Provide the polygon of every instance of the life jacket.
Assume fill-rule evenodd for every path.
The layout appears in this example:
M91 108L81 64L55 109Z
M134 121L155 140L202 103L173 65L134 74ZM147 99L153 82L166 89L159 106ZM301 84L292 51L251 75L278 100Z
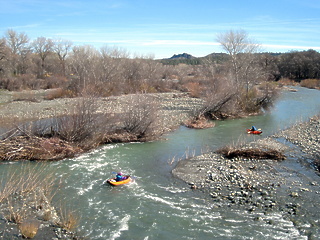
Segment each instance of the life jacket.
M121 175L116 175L116 181L121 181L123 178Z

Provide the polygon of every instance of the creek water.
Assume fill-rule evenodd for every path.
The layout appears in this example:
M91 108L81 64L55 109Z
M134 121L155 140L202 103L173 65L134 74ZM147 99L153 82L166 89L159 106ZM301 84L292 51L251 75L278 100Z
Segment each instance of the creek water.
M159 141L144 143L110 144L78 157L57 162L47 163L57 177L62 179L63 183L55 196L55 200L59 200L81 215L79 230L90 239L144 239L148 240L159 239L275 239L306 239L291 222L283 218L280 213L274 212L265 217L271 220L277 224L268 224L264 221L255 221L251 213L227 207L223 208L216 207L213 202L205 198L196 191L191 191L187 185L171 175L171 171L177 161L205 151L212 150L233 142L253 140L272 134L319 113L320 105L320 91L307 89L299 87L297 92L284 91L271 111L259 116L217 122L214 128L203 130L195 130L182 127L166 136ZM127 185L115 187L104 184L104 180L114 176L113 171L121 171L135 176L135 181ZM253 125L263 129L263 136L248 135L245 130ZM0 172L4 171L13 164L0 165Z

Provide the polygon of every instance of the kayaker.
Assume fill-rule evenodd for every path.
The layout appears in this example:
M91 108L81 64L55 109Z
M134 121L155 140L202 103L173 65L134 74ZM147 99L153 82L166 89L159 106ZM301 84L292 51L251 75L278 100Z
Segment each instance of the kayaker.
M122 172L118 172L116 176L116 181L121 181L125 179L124 175L123 177L122 174L123 176Z
M253 131L257 131L257 128L254 126L252 126L250 130Z

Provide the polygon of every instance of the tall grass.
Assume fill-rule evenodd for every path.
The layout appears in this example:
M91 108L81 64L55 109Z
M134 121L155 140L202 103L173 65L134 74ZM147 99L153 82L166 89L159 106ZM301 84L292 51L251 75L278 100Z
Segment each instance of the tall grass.
M49 170L47 166L41 163L35 164L21 164L20 169L14 165L4 174L2 176L0 180L0 203L7 207L6 211L6 216L8 220L16 223L20 223L30 214L28 206L34 209L40 209L44 208L44 204L49 204L48 199L52 198L53 194L55 194L54 190L55 180L54 173Z
M61 185L57 180L54 173L47 164L43 163L22 163L17 168L17 164L12 165L6 173L1 175L0 184L0 201L3 217L9 222L17 224L21 233L24 238L33 238L37 233L40 225L39 220L48 221L57 226L65 229L69 231L75 230L79 223L80 218L75 211L70 210L70 208L60 208L60 216L52 205L52 200Z
M59 226L68 231L74 231L78 226L80 221L80 217L78 213L65 205L60 205L60 208L58 212L60 218L60 222L58 224Z
M0 203L4 199L11 194L16 193L20 193L22 194L34 191L37 189L41 189L45 194L51 191L55 182L54 173L49 170L47 166L43 163L37 163L35 164L21 164L20 169L15 169L13 166L7 173L2 176L1 183Z

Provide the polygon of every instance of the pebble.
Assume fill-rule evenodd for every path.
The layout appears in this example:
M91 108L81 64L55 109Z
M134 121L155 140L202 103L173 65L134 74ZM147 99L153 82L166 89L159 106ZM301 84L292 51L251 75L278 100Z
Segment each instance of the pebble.
M290 195L292 197L299 197L300 196L299 193L295 192L291 192Z

